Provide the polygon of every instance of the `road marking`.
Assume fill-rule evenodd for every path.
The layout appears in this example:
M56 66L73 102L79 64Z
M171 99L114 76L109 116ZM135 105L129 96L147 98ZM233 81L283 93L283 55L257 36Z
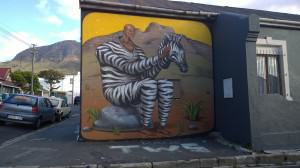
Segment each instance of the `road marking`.
M18 154L14 156L14 159L18 159L25 156L32 154L34 152L52 152L57 151L57 149L47 148L38 148L35 147L31 148L22 148L26 150L27 151Z
M181 144L181 145L184 149L189 150L192 152L197 152L206 153L210 152L208 149L202 146L200 146L196 143L183 143L185 144Z
M78 124L75 129L74 134L79 134L80 130L80 126Z
M126 146L110 146L110 149L121 149L123 153L127 154L131 152L131 149L136 148L140 148L140 145L128 145Z
M164 151L172 152L176 151L181 147L177 145L170 145L168 148L164 147L155 148L147 146L146 147L142 147L143 149L149 152L156 152L154 153Z
M27 151L20 153L14 156L14 159L18 159L27 155L31 154L33 151L34 150L27 150Z
M135 145L121 146L111 146L108 148L113 149L120 149L124 154L128 154L132 152L132 149L136 149L139 148L151 153L156 153L164 151L171 152L175 152L182 148L191 152L203 153L207 153L212 152L205 147L198 145L200 144L194 143L182 143L184 144L174 145L170 145L167 147L155 147Z
M75 117L80 116L80 114L74 114L70 117L74 118Z
M61 122L59 123L57 123L47 126L43 128L41 128L38 130L31 132L28 133L12 139L6 141L1 144L0 149L2 149L16 143L25 139L28 137L38 133L54 127L55 126L60 124L61 123L63 123Z
M39 141L48 140L45 138L35 138L33 139L29 140L31 141Z

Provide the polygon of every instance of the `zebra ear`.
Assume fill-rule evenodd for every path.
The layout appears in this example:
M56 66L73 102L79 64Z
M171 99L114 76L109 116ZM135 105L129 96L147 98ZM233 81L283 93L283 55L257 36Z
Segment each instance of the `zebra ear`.
M176 38L177 36L176 41L179 43L181 41L182 37L182 35L177 35Z

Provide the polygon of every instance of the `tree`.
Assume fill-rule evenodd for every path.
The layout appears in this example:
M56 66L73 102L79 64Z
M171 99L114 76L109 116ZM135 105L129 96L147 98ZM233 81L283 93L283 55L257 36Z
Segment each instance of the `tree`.
M10 77L13 82L18 86L26 93L31 91L31 74L33 74L29 71L23 71L17 70L17 71L10 73ZM36 92L41 88L41 86L39 82L38 77L37 75L34 75L33 86L33 91Z
M40 72L38 76L45 79L45 82L49 84L50 86L50 96L51 94L54 89L57 89L61 86L55 87L53 86L58 83L63 79L64 79L64 74L58 71L50 69L51 70L47 70L41 71Z

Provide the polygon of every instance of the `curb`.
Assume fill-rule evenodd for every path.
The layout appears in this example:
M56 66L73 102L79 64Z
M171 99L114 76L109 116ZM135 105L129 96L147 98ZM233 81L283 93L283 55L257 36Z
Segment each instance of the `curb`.
M105 166L98 164L75 165L63 166L16 166L10 167L4 166L0 166L0 168L33 168L31 167L38 168L245 168L249 167L256 168L254 167L285 168L293 168L300 167L300 152L295 152L291 153L271 154L257 154L236 156L224 157L210 158L206 158L186 160L169 161L153 162L130 163L112 164Z
M291 167L300 167L300 152L296 152L294 153L270 154L256 154L240 156L221 157L213 158L206 158L187 160L169 161L145 163L134 163L126 164L128 163L120 164L111 164L108 168L215 168L220 167L218 168L242 167L240 168L247 167L276 167L280 168Z

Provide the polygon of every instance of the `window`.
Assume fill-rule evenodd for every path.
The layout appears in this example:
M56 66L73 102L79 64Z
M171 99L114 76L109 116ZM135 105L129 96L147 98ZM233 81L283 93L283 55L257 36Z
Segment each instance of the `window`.
M14 104L16 104L26 106L35 106L37 102L37 98L28 96L18 95L14 95L5 100L5 103Z
M55 99L50 99L51 102L53 106L57 107L59 104L59 100Z
M289 80L288 73L287 51L286 50L286 41L278 40L274 40L268 36L266 39L258 39L257 42L256 52L257 70L257 75L258 91L259 95L270 94L279 94L285 96L287 100L293 100L290 96Z
M258 54L257 57L257 68L258 86L259 94L274 94L276 93L281 94L280 74L280 70L278 64L278 55L272 55L262 54Z
M47 107L52 108L52 104L50 100L49 99L45 99L47 103Z

